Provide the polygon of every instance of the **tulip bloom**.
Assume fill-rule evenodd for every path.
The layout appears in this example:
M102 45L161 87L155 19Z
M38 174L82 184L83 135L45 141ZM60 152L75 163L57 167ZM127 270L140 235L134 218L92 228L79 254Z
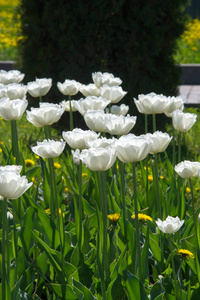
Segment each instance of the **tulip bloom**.
M6 96L6 89L7 91L6 85L0 83L0 98L2 98Z
M11 171L15 172L20 173L22 169L22 166L20 165L7 165L5 166L0 166L0 171Z
M182 132L186 132L193 126L197 119L197 115L192 113L184 113L178 109L172 112L172 121L173 127L177 130Z
M13 169L7 170L6 169L4 170L0 169L0 195L5 198L12 199L16 199L22 196L23 193L31 187L33 183L28 183L26 176L22 176L21 178L20 174Z
M83 99L84 98L82 98L74 104L76 108L82 115L89 110L104 110L106 106L110 103L110 100L108 100L102 97L89 96Z
M29 94L33 97L41 97L46 95L49 91L52 85L52 79L49 78L49 79L44 78L40 79L37 78L36 80L27 84L27 90Z
M2 98L0 101L0 116L5 120L20 120L25 111L28 105L28 101L25 99L19 99L11 100L8 98Z
M7 85L13 83L20 83L23 79L25 74L24 74L17 70L12 70L8 71L0 70L0 83L5 84L3 85Z
M117 156L121 161L125 163L141 161L142 160L148 155L151 150L152 146L152 141L146 138L130 136L122 136L118 141L116 144L117 152Z
M180 177L185 178L197 177L200 169L200 162L193 162L186 160L182 162L181 162L174 167L174 168L176 172Z
M165 221L161 221L160 219L157 219L156 223L158 227L161 231L165 233L172 234L176 232L180 229L184 222L184 220L182 220L180 221L179 217L175 217L168 216Z
M57 104L47 103L41 103L40 101L40 107L38 108L31 108L31 111L26 111L27 115L27 120L37 127L41 127L46 125L50 125L58 121L61 117L65 110L64 108Z
M129 108L129 106L124 104L119 105L121 106L116 105L112 105L110 109L110 112L108 108L105 109L106 113L112 113L112 114L125 116L128 112Z
M105 171L109 169L113 165L116 160L116 149L111 147L107 147L109 148L100 148L96 149L96 148L85 149L81 152L79 157L80 159L90 170L95 171Z
M100 89L100 95L105 98L112 101L110 102L112 103L117 103L128 93L124 91L123 91L121 87L122 86L110 86L106 84L107 85L103 85Z
M169 134L158 131L157 131L152 134L150 133L143 135L141 135L152 140L153 143L152 148L150 152L150 154L153 154L165 151L169 144L172 138L172 137L169 136Z
M80 83L74 80L70 80L66 79L63 84L59 82L58 81L57 86L60 92L64 95L71 95L69 96L76 95L78 93L81 85Z
M84 119L89 129L94 131L101 132L106 132L107 130L105 120L105 114L103 110L88 110L84 115Z
M111 114L105 114L106 132L110 133L112 135L125 135L129 133L130 131L134 126L136 122L137 117L128 115L126 117L124 116L118 116Z
M184 100L180 97L168 97L169 103L169 104L165 110L164 112L167 117L172 117L172 112L177 109L181 110L182 112L184 108Z
M32 151L37 155L43 158L51 158L58 157L63 151L65 147L66 143L61 139L60 141L48 140L45 139L43 142L37 142L37 145L33 147L31 147Z
M7 85L6 92L6 98L7 96L10 100L17 99L23 99L26 95L27 91L27 87L26 86L21 84L14 83L12 84Z
M84 85L82 84L80 88L80 92L86 97L90 96L94 96L99 97L100 95L100 91L99 87L98 89L96 85L91 83L92 84Z
M161 95L163 94L158 95L154 93L149 93L151 94L144 95L142 94L138 96L138 100L136 99L134 99L135 104L139 112L145 114L160 114L164 112L169 104L169 101L168 97Z
M104 85L106 84L110 86L119 86L122 82L122 80L120 78L116 77L111 73L106 73L108 72L103 73L99 72L94 72L96 73L92 73L92 78L95 85L99 88Z
M86 143L87 142L98 138L99 134L96 133L96 132L89 130L85 131L81 129L77 128L76 128L71 131L63 132L62 135L64 139L69 145L71 148L76 149L76 148L81 150L87 148Z
M105 148L110 146L111 147L115 147L115 142L116 144L117 139L113 137L114 138L108 139L104 137L102 137L100 138L88 141L86 141L86 144L87 148Z
M65 101L64 99L61 103L60 101L60 105L65 108L65 111L70 112L70 105L71 103L71 108L72 112L78 111L77 110L75 106L76 101L77 102L76 100L71 100Z

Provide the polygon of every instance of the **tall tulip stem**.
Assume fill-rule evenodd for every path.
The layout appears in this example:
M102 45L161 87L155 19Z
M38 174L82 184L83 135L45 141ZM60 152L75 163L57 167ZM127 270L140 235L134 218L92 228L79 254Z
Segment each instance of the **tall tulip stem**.
M195 210L194 196L193 193L193 187L191 178L189 178L190 187L191 191L192 205L193 220L194 224L195 233L196 239L198 249L199 251L199 244L198 233L196 221Z
M8 271L6 265L6 238L8 226L7 225L7 200L8 199L4 198L3 203L2 220L2 280L1 284L2 294L2 300L6 300L7 299L6 294L7 286L6 288L7 271Z
M80 249L82 245L82 162L80 159L80 163L78 167L78 171L79 175L78 173L79 183L78 181L79 186L79 190L78 205L78 218L77 223L78 229L77 233L78 231L78 242Z
M119 160L119 167L121 182L121 200L123 211L123 215L124 231L124 236L127 241L127 228L126 213L126 209L125 192L125 184L124 167L124 163Z
M12 144L12 148L13 154L16 159L16 164L19 165L20 165L20 155L18 141L18 136L17 125L16 120L11 120L11 128Z
M137 255L136 256L138 260L138 268L139 278L142 283L142 265L141 256L140 239L140 231L138 215L138 206L137 197L136 180L136 164L137 163L133 162L133 180L134 198L135 215L135 219L136 235L136 251Z
M70 130L72 131L74 126L73 125L73 115L71 101L71 95L68 95L69 99L70 107Z
M176 300L177 300L181 299L179 297L178 287L177 284L177 280L176 276L175 267L173 253L172 239L171 234L169 234L169 238L170 250L171 254L172 266L174 281L174 291L175 289L174 293L175 291Z

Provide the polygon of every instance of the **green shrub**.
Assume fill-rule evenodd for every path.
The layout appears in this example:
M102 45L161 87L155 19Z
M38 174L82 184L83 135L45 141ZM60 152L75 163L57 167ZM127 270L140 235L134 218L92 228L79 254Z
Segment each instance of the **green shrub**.
M20 45L20 59L17 66L26 74L26 80L30 81L38 77L52 77L54 85L47 99L54 102L59 102L63 97L58 91L56 85L58 81L62 82L66 79L74 79L83 83L87 84L92 82L91 73L97 71L110 72L123 80L123 89L129 93L123 100L130 106L130 114L138 115L132 99L142 93L156 92L171 95L177 95L177 87L180 83L180 69L175 64L173 57L177 39L184 30L184 16L183 12L188 0L167 1L149 0L121 0L117 1L101 0L76 1L50 0L46 1L38 0L22 0L20 9L21 13L22 31L24 38Z

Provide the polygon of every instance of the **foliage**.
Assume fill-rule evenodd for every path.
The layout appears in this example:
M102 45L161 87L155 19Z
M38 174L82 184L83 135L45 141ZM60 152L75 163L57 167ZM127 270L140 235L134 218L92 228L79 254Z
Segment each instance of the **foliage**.
M0 2L0 60L16 60L17 50L17 44L21 38L21 36L19 36L20 27L20 23L19 16L16 12L16 8L19 3L19 0L11 0L5 1L5 0Z
M177 50L174 56L175 61L179 64L182 63L200 63L200 20L196 19L192 20L186 24L184 33L181 36L177 41Z

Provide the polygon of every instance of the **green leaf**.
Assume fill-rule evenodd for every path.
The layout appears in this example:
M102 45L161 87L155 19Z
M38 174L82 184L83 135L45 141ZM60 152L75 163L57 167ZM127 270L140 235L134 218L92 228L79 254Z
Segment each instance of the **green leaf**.
M82 293L84 298L83 299L91 300L95 300L97 298L95 297L94 297L89 289L81 283L73 278L72 281L73 286L75 287L75 291L77 291L77 288Z
M28 170L28 171L25 172L26 177L30 178L30 179L35 176L39 169L40 170L41 170L40 166L37 166L33 167L34 168Z
M162 255L160 247L159 248L157 241L156 243L156 239L157 239L155 235L151 234L149 240L150 248L156 260L160 263L161 261L161 257Z
M153 300L158 300L162 299L163 294L165 293L165 289L164 288L161 284L160 282L156 282L153 286L150 291L150 299Z
M71 287L69 285L65 284L58 284L50 283L52 284L47 284L48 287L52 289L52 291L56 293L56 295L60 297L62 300L63 298L63 293L65 298L65 300L76 300L78 299L76 295L73 291Z
M139 280L140 279L131 273L132 272L127 271L127 279L125 283L125 285L127 289L128 295L128 299L131 300L137 300L141 299L143 300L147 300L147 295L142 284Z
M110 283L106 292L106 300L111 300L116 299L116 298L118 294L118 290L120 286L120 278L118 275L117 278L116 278L111 282Z

